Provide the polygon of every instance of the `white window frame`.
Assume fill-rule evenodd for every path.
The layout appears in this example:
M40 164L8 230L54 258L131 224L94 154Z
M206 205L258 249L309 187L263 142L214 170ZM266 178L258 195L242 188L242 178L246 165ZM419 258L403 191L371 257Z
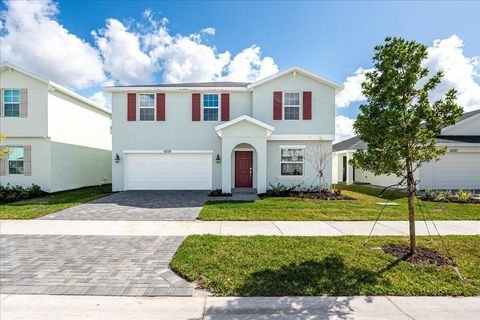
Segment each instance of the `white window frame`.
M214 93L210 93L206 92L208 93L202 93L201 98L201 117L202 121L209 122L219 122L221 118L221 113L220 115L221 109L221 95L222 94L213 92ZM204 107L204 96L207 95L217 95L218 99L218 105L217 107ZM217 120L204 120L204 110L205 108L208 109L218 109L217 116Z
M10 159L10 155L8 153L7 158L7 167L6 169L9 176L20 176L24 175L25 169L25 150L24 146L20 146L16 145L18 146L8 146L6 147L10 149L17 148L21 148L23 151L23 159L21 160L16 160ZM14 162L13 161L17 162L21 161L23 164L23 173L10 173L10 162Z
M6 118L19 118L20 116L20 111L21 97L20 88L3 88L1 94L2 92L1 98L2 114L3 112L2 116ZM19 101L17 102L5 102L5 91L7 91L8 90L15 90L19 91ZM18 112L19 112L18 116L6 116L6 109L5 104L14 104L18 105Z
M301 146L297 145L293 145L289 146L280 146L280 177L283 178L305 178L305 152L306 146L302 145ZM282 150L286 150L284 149L301 149L303 153L302 161L283 161L282 158ZM282 167L281 169L283 163L301 163L302 165L302 175L283 175L282 172Z
M282 102L282 119L288 121L298 121L302 119L303 101L303 96L301 91L295 91L289 90L291 91L283 91ZM294 105L288 105L284 102L286 102L286 94L288 93L298 93L299 97L299 106L298 104L299 114L298 119L286 119L285 116L286 113L285 110L286 107L297 107Z
M157 119L156 111L157 99L157 95L154 93L149 92L145 93L142 92L137 94L137 99L138 117L138 121L145 122L155 122ZM154 97L154 102L153 107L142 107L140 104L140 96L142 95L153 95ZM142 109L152 109L154 110L153 114L154 114L153 120L141 120L141 116L140 111Z

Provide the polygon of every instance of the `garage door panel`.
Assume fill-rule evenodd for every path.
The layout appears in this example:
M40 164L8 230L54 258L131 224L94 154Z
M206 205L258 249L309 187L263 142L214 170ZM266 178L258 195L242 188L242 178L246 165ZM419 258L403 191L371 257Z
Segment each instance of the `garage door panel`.
M212 158L211 154L161 154L154 153L150 154L127 154L125 168L125 190L206 190L211 189L212 167Z
M458 152L460 153L446 153L439 162L432 161L423 165L420 170L421 176L421 184L423 189L429 188L436 189L454 189L467 188L476 189L480 188L480 153L471 152L471 153L463 152L465 153Z

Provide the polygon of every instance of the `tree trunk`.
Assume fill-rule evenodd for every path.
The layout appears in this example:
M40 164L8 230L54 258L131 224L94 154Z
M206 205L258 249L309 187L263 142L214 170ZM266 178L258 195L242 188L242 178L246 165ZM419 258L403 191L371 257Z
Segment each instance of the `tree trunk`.
M407 185L408 199L409 221L410 245L410 254L414 254L416 251L416 243L415 222L415 205L414 201L415 193L415 189L412 164L411 161L407 160Z

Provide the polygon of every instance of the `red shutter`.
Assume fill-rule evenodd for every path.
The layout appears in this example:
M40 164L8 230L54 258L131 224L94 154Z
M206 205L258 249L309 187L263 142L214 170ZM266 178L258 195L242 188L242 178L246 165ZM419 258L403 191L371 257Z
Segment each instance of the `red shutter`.
M303 120L311 120L312 118L312 92L306 91L304 92L303 93Z
M136 121L136 93L128 93L127 96L127 109L128 107L127 120L130 121Z
M273 119L276 120L282 120L282 92L274 92L273 95Z
M192 121L199 121L201 120L200 113L200 94L198 93L193 93L192 96Z
M221 121L229 121L230 119L230 104L229 93L222 93L221 96Z
M157 94L156 112L157 114L157 121L165 121L165 93L158 93Z

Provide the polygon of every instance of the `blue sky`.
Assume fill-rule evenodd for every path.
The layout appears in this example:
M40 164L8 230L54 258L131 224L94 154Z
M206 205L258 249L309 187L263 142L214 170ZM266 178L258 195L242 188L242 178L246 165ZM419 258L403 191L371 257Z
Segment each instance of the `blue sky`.
M98 76L87 79L85 83L70 81L50 72L47 52L42 56L42 47L35 48L38 53L35 57L27 54L28 47L17 48L12 35L9 39L6 34L26 32L28 28L14 30L8 19L27 24L42 24L42 18L32 18L16 17L12 3L3 2L1 6L3 12L2 47L10 46L12 50L3 51L2 58L14 59L14 63L23 65L56 80L57 78L84 95L89 96L100 90L105 81L126 83L144 81L160 82L165 81L164 70L174 65L175 54L162 52L152 58L150 52L156 48L152 45L147 49L143 44L148 35L156 34L163 25L171 38L180 35L175 41L180 42L180 38L199 34L201 45L211 49L216 59L205 60L201 57L195 57L197 63L218 64L215 70L211 70L213 79L219 79L218 69L224 70L229 64L219 54L229 51L231 62L236 55L255 45L261 53L249 53L251 59L256 59L248 73L252 79L276 69L281 70L293 65L299 65L343 84L350 76L352 88L348 90L345 105L337 109L337 114L352 118L358 113L358 106L361 101L355 81L361 79L362 72L355 73L359 68L370 69L373 46L383 41L386 36L399 36L433 46L434 39L445 40L437 45L439 58L429 64L433 69L448 67L448 57L453 55L467 65L465 69L457 72L467 73L471 83L463 88L469 109L479 101L470 98L478 93L479 80L478 76L480 55L480 1L426 1L422 2L406 1L393 2L389 1L286 2L248 2L244 1L212 2L102 1L61 1L50 3L50 7L35 5L31 15L39 13L47 20L57 22L69 34L85 42L98 54L100 62L86 61L93 66L101 64ZM139 38L140 43L138 52L122 52L126 58L137 55L130 63L139 63L137 75L129 75L127 70L119 70L118 62L112 61L112 50L120 55L121 45L130 42L114 42L114 31L128 38L130 34ZM64 34L56 44L60 50L70 45ZM169 70L169 79L190 80L189 76L174 74ZM462 87L457 75L453 73L448 84ZM45 26L44 37L51 31L54 39L58 28ZM191 55L196 53L181 51L185 48L179 46L181 52L173 50L178 55ZM84 48L93 57L95 53L77 43L80 54ZM105 21L112 18L120 22L116 27ZM40 34L33 41L39 44L44 40ZM206 27L213 28L215 32L201 32ZM77 61L83 61L88 54L84 53ZM105 49L101 47L102 38L106 42ZM274 61L264 61L264 57L271 57ZM147 68L156 70L149 76ZM56 7L56 12L48 12L52 7ZM157 27L152 27L151 21L156 21ZM161 23L161 18L167 18L168 22ZM151 14L145 15L145 10L150 10ZM191 72L207 72L202 69ZM70 55L65 63L74 58ZM63 58L60 53L57 62Z

